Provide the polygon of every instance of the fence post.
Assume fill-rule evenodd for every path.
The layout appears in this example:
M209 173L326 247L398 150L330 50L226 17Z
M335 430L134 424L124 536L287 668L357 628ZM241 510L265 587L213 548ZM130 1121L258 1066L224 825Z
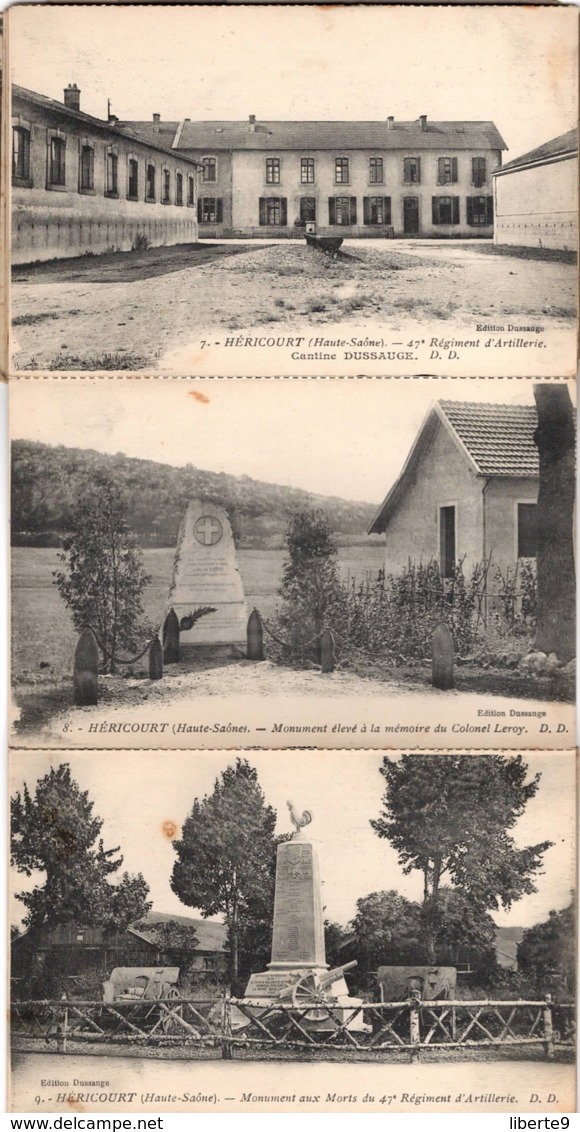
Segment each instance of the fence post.
M417 1059L419 1054L420 1036L420 992L417 990L411 990L411 997L410 1016L409 1020L411 1049L410 1054L410 1060L413 1064Z
M77 706L97 705L98 701L98 685L99 649L94 632L90 627L86 627L81 633L75 650L73 672L73 702Z
M320 643L321 669L322 673L330 673L334 671L336 662L335 653L335 643L334 636L331 630L328 628L321 634Z
M231 1006L229 996L224 996L222 1001L221 1022L222 1036L221 1043L222 1059L227 1060L232 1060L232 1044L231 1039L232 1035L231 1020Z
M163 651L158 637L155 637L151 643L149 650L149 679L154 680L163 678Z
M263 661L265 658L263 639L263 629L261 617L257 608L254 608L248 620L247 627L247 651L246 655L248 660L259 661Z
M545 1004L543 1008L543 1022L544 1050L546 1059L551 1060L554 1058L554 1033L552 1009L552 998L551 994L545 994Z
M164 622L162 634L163 646L163 659L166 664L179 663L180 658L179 651L179 638L180 632L179 621L174 609L172 607Z

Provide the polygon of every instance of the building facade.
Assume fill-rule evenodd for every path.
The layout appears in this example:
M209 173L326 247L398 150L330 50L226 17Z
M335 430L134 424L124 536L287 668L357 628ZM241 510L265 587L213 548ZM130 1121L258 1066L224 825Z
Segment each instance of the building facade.
M125 123L133 132L150 139L155 124L175 150L199 161L202 167L198 205L199 235L209 237L301 237L307 224L315 224L318 233L349 237L422 236L437 238L493 236L493 209L492 174L500 165L505 144L493 122L429 122L425 115L413 122L400 122L391 117L384 121L367 122L257 121L252 115L247 122L229 121L135 122Z
M576 250L578 240L578 131L574 129L505 164L503 168L495 171L493 175L496 219L495 240L496 244Z
M386 573L400 574L410 561L437 562L442 578L451 578L461 561L467 576L476 564L489 561L504 572L518 561L536 558L536 512L539 483L538 451L532 439L538 422L534 406L507 406L440 401L429 411L400 475L386 497L368 533L386 533Z
M80 92L73 84L65 90L63 103L15 85L12 91L12 263L22 263L115 250L129 251L133 246L188 243L197 241L197 162L192 158L164 147L161 141L146 142L120 127L114 115L104 122L80 111Z

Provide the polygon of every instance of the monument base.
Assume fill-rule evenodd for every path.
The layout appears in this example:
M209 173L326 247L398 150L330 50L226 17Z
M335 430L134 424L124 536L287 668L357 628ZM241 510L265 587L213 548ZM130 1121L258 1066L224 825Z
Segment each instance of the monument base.
M295 1008L297 1021L302 1028L310 1032L323 1033L333 1033L346 1024L347 1029L354 1032L370 1032L370 1027L364 1021L362 1012L357 1012L363 1000L350 996L343 976L332 983L332 992L313 994L311 999L300 990L294 990L305 975L325 976L329 965L315 969L310 965L282 969L281 963L276 970L271 963L268 971L251 975L241 1002L253 1008L258 1017L265 1012L273 1011L278 1007ZM235 1011L232 1021L233 1028L241 1028L250 1024L248 1017L241 1011Z

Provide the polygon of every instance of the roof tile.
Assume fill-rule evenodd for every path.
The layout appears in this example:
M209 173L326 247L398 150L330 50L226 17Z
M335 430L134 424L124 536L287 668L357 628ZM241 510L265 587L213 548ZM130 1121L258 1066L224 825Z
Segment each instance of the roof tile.
M523 406L484 404L440 400L439 404L448 421L476 465L480 474L500 476L539 476L538 451L532 439L537 425L537 413L534 406Z
M514 159L497 170L498 175L508 172L535 162L547 161L557 156L578 154L578 132L575 128L557 137Z

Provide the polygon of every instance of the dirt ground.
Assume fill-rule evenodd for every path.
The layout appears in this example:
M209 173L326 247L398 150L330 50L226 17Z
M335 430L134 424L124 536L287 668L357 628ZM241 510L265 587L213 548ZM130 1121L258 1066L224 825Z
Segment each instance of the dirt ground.
M279 332L297 332L301 326L341 325L345 330L372 322L411 334L418 318L458 330L480 320L535 320L547 328L568 329L575 314L576 267L552 255L496 254L492 244L472 242L346 241L336 260L291 240L265 244L246 241L239 243L193 245L64 261L15 269L12 288L13 366L16 370L164 369L164 358L198 341L201 336L226 330L243 332L262 327Z

